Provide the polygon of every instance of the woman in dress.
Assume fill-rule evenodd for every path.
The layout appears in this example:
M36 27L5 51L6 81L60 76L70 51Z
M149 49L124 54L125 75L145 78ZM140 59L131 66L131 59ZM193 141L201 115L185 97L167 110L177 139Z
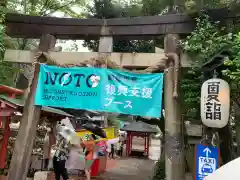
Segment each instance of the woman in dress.
M85 140L84 142L81 138L81 142L80 144L85 151L85 172L87 179L88 180L92 179L91 178L91 168L95 158L97 157L94 157L97 152L97 146L95 140L97 139L95 135L93 134L92 133L89 137L89 140Z

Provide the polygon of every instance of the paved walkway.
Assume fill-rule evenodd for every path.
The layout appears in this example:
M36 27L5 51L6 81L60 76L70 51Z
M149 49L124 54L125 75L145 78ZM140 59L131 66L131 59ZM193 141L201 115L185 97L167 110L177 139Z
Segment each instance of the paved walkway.
M108 163L106 172L105 173L101 175L101 179L108 180L150 180L152 175L154 166L154 162L151 160L142 159L134 158L124 158L122 159L110 160Z
M92 179L103 180L151 180L151 177L153 174L155 164L153 160L147 159L136 158L128 157L123 157L119 159L118 158L111 160L107 160L107 165L106 172L102 174L98 178L94 178ZM133 148L134 149L143 150L144 148L144 140L142 139L134 139ZM154 148L158 150L159 151L154 151L152 155L150 151L150 156L156 156L156 158L154 159L158 159L160 147L158 140L153 140L152 143L152 148ZM72 180L85 180L85 178L81 177L73 176L69 179ZM53 180L53 174L47 179L48 180ZM125 151L123 154L125 155Z
M101 175L101 179L106 180L150 180L153 173L155 164L153 160L136 158L126 157L124 157L120 159L108 160L107 167L107 169L105 173ZM142 139L138 139L134 138L133 143L133 149L143 150L144 148L144 140ZM159 140L152 140L152 145L160 150L159 144ZM156 145L155 143L154 145L155 141L157 142ZM125 151L123 154L125 155Z

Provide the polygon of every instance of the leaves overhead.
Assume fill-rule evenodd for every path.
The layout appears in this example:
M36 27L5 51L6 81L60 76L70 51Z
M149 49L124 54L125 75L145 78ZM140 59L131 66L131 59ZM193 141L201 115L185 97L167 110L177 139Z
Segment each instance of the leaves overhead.
M208 16L204 15L196 19L197 24L195 29L186 39L181 42L184 52L188 54L195 63L198 63L199 67L200 67L206 62L210 60L210 58L224 48L229 47L230 43L232 39L232 34L226 32L224 28L220 28L218 22L212 22ZM200 99L201 85L203 81L202 73L200 68L192 68L184 74L181 86L184 98L184 103L185 119L193 119L200 120Z
M80 15L80 13L75 12L72 7L75 6L80 6L78 7L84 6L85 3L84 0L10 0L7 5L8 9L8 11L17 13L21 13L25 14L32 15L49 16L53 14L53 13L60 12L67 14L67 15L75 17L79 17Z
M196 19L197 24L195 29L191 34L190 36L189 36L182 42L183 50L188 53L195 62L196 59L200 66L202 65L218 52L224 48L228 47L232 38L232 34L230 33L226 33L224 27L220 28L218 26L218 22L212 22L208 16L204 15L203 17L197 18Z
M204 64L207 61L213 56L223 49L228 49L231 55L231 59L225 59L225 69L223 72L224 77L230 85L231 91L231 97L234 102L240 107L240 60L240 33L233 34L235 32L231 30L236 27L232 27L230 30L219 26L219 22L211 22L210 18L206 15L197 19L197 26L195 30L186 39L182 44L184 51L190 55L194 61L196 59L200 66ZM196 76L195 78L191 77L192 78L183 79L182 87L184 91L184 97L185 103L191 105L193 102L200 107L199 101L200 97L200 88L196 91L197 81L200 85L203 80L201 77L201 69L194 69ZM188 74L185 76L189 76L189 72Z
M18 71L17 70L13 65L13 64L6 62L3 61L3 57L5 52L5 48L10 46L14 44L9 43L9 38L5 33L5 27L3 23L4 23L5 19L5 4L1 6L0 7L0 71L0 84L12 85L14 78L13 73Z
M9 0L1 4L0 9L1 13L0 14L0 20L1 24L0 31L0 51L1 55L0 60L0 70L1 68L0 77L0 83L8 85L13 86L17 75L20 71L20 67L11 63L3 62L3 55L5 51L5 48L25 50L36 49L39 42L39 40L17 38L19 39L13 39L7 36L4 32L4 27L2 24L4 21L4 14L8 12L24 14L31 15L43 16L64 15L70 17L82 17L81 9L85 6L85 0ZM77 47L72 47L77 50Z
M223 70L223 73L228 80L229 84L230 82L232 100L233 100L238 107L239 109L240 107L240 32L239 32L233 36L233 40L232 42L230 51L231 51L232 58L225 61L225 66L228 68L225 70Z
M90 12L86 15L90 18L108 18L131 17L144 15L142 13L142 5L136 2L132 4L125 3L121 4L111 0L105 0L99 1L95 0L93 5L92 7L88 7L88 12ZM118 40L114 39L113 46L113 52L154 52L155 46L154 47L154 42L150 40L149 41L135 40L130 41L128 40ZM98 47L99 41L91 40L87 40L84 42L84 46L89 48L92 51L98 51Z

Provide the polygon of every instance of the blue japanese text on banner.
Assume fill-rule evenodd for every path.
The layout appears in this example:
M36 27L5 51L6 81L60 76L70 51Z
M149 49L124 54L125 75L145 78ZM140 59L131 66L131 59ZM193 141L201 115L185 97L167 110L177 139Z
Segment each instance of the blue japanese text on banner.
M102 68L78 67L68 68L64 68L53 66L41 65L37 89L35 99L35 105L48 106L67 108L93 110L97 111L114 112L135 115L155 117L160 117L161 114L163 83L163 73L147 74L140 74L108 69Z

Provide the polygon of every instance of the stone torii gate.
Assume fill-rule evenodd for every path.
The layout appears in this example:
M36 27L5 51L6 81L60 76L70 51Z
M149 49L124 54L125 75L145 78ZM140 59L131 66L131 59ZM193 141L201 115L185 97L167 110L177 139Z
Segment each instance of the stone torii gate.
M40 113L40 107L34 105L35 90L36 90L39 71L39 63L45 63L64 67L81 66L105 67L109 68L126 70L129 68L147 68L136 72L143 73L152 73L161 71L165 71L164 90L165 124L166 153L166 174L167 180L184 180L184 155L182 129L182 123L180 107L179 86L179 77L181 66L191 66L186 62L182 63L180 58L179 39L179 35L183 35L191 32L194 26L193 21L187 15L178 14L160 16L114 19L100 20L102 19L77 19L29 16L9 14L6 16L7 34L12 37L25 38L40 38L40 43L38 49L34 51L28 51L6 50L5 59L13 62L24 63L32 63L33 67L33 75L30 79L28 90L28 96L26 101L21 123L17 138L9 172L8 178L12 180L25 180L29 164ZM113 42L113 38L138 39L149 39L160 35L164 35L164 49L166 56L160 53L112 53ZM65 39L95 39L100 38L99 48L99 52L81 53L75 52L71 53L67 52L54 52L56 38Z

